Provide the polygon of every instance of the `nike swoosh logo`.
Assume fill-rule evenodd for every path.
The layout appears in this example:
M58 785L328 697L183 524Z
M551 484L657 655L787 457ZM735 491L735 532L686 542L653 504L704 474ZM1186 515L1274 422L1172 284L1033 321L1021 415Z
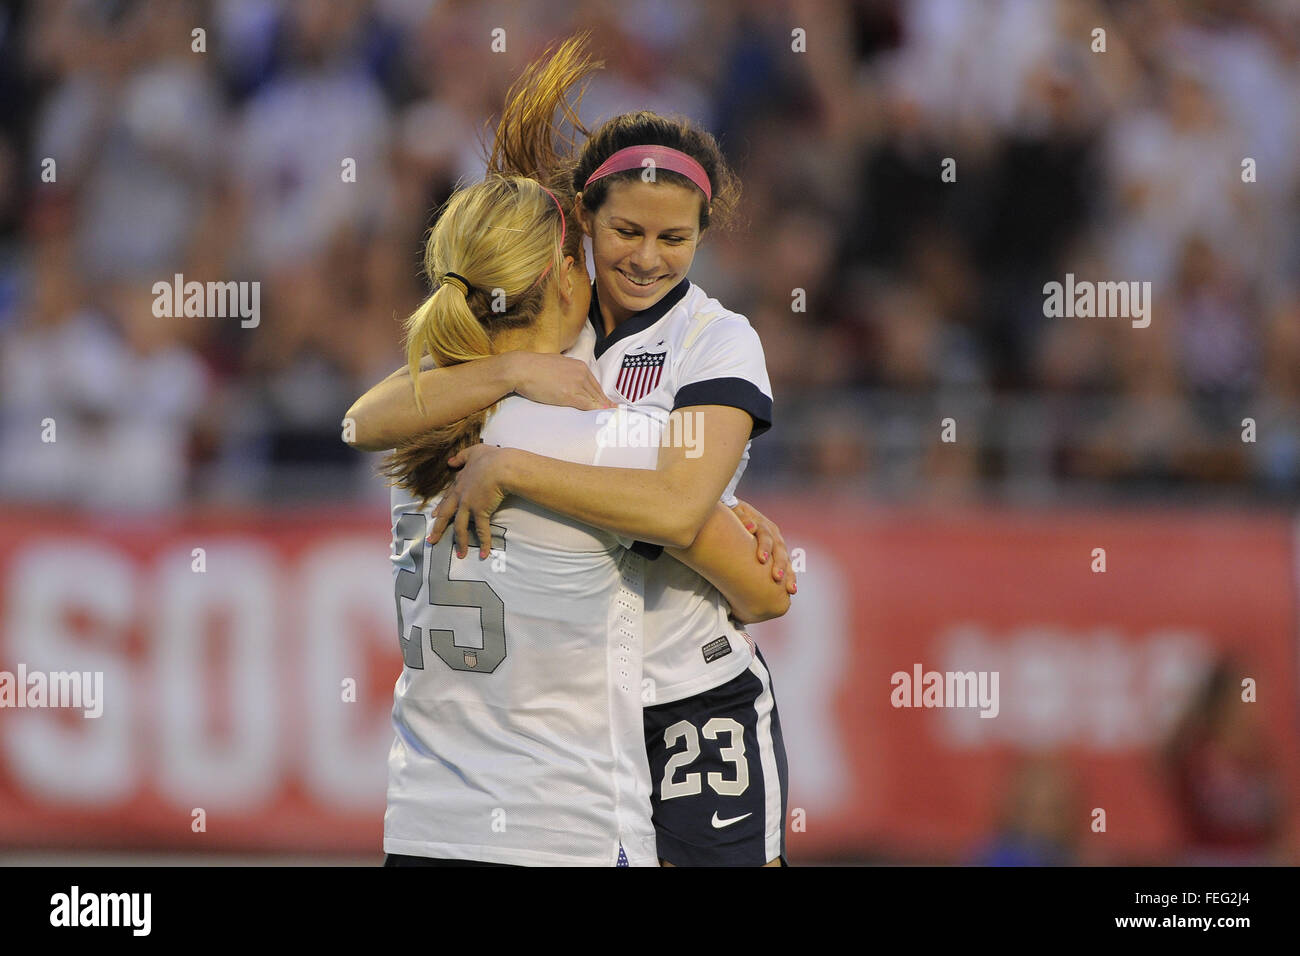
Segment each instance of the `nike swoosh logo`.
M714 828L723 828L752 816L752 812L739 816L723 820L719 818L718 814L715 810L711 821Z

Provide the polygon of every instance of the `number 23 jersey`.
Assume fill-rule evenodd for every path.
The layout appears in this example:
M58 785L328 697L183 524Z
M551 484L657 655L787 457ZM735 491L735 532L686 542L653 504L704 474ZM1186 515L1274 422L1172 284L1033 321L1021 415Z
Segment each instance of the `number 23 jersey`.
M753 420L751 439L769 429L772 418L772 392L760 339L745 317L730 311L685 278L652 307L636 313L582 351L593 340L586 334L568 354L587 361L607 395L663 422L673 410L705 405L727 405L748 412ZM730 621L728 604L718 591L701 576L677 561L660 558L647 563L645 580L646 642L644 665L648 705L674 702L722 685L748 668L753 656L747 637ZM679 436L688 449L707 440L687 413ZM748 444L722 500L734 505L733 492L748 461ZM601 328L599 304L594 287L588 330Z

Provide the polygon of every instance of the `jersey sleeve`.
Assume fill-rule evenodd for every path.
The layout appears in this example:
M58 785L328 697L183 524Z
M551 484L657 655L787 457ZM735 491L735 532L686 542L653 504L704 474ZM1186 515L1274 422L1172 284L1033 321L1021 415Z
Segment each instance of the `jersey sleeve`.
M750 446L747 442L736 470L728 484L720 500L727 508L734 508L738 502L736 491L741 478L747 467L749 460Z
M713 320L687 345L678 370L678 379L673 409L702 405L723 405L739 408L749 413L753 421L750 439L767 431L772 425L772 396L762 346L758 335L742 316L726 315Z

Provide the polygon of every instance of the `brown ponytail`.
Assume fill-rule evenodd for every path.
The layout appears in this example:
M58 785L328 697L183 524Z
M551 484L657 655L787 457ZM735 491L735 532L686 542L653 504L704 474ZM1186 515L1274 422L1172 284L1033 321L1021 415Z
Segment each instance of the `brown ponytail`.
M560 136L557 115L584 138L588 134L577 113L591 76L604 67L603 61L594 60L589 51L589 34L583 31L552 47L524 70L508 91L487 164L490 173L533 178L550 188L559 199L569 219L564 253L576 257L582 239L581 228L574 217L573 168L578 149L574 140Z
M493 171L536 178L569 198L583 192L583 206L594 212L603 204L611 183L638 179L640 170L631 170L606 176L584 189L588 177L613 154L629 146L660 145L681 151L698 161L709 177L713 195L711 204L701 202L700 231L714 225L725 229L737 208L741 183L728 164L715 138L686 119L642 111L615 116L590 133L576 113L589 79L604 65L589 54L589 33L573 35L529 65L510 88L496 133L487 168ZM568 138L557 144L557 113L584 140L583 144ZM670 170L658 170L663 180L694 188L689 179Z

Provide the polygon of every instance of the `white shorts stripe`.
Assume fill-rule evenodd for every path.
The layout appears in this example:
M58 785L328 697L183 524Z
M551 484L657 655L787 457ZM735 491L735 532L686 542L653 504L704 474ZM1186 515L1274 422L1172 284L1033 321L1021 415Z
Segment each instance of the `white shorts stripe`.
M748 670L761 682L762 690L755 700L756 722L756 733L765 791L765 863L780 857L784 825L782 806L781 783L771 729L773 702L769 673L759 658L755 655Z

